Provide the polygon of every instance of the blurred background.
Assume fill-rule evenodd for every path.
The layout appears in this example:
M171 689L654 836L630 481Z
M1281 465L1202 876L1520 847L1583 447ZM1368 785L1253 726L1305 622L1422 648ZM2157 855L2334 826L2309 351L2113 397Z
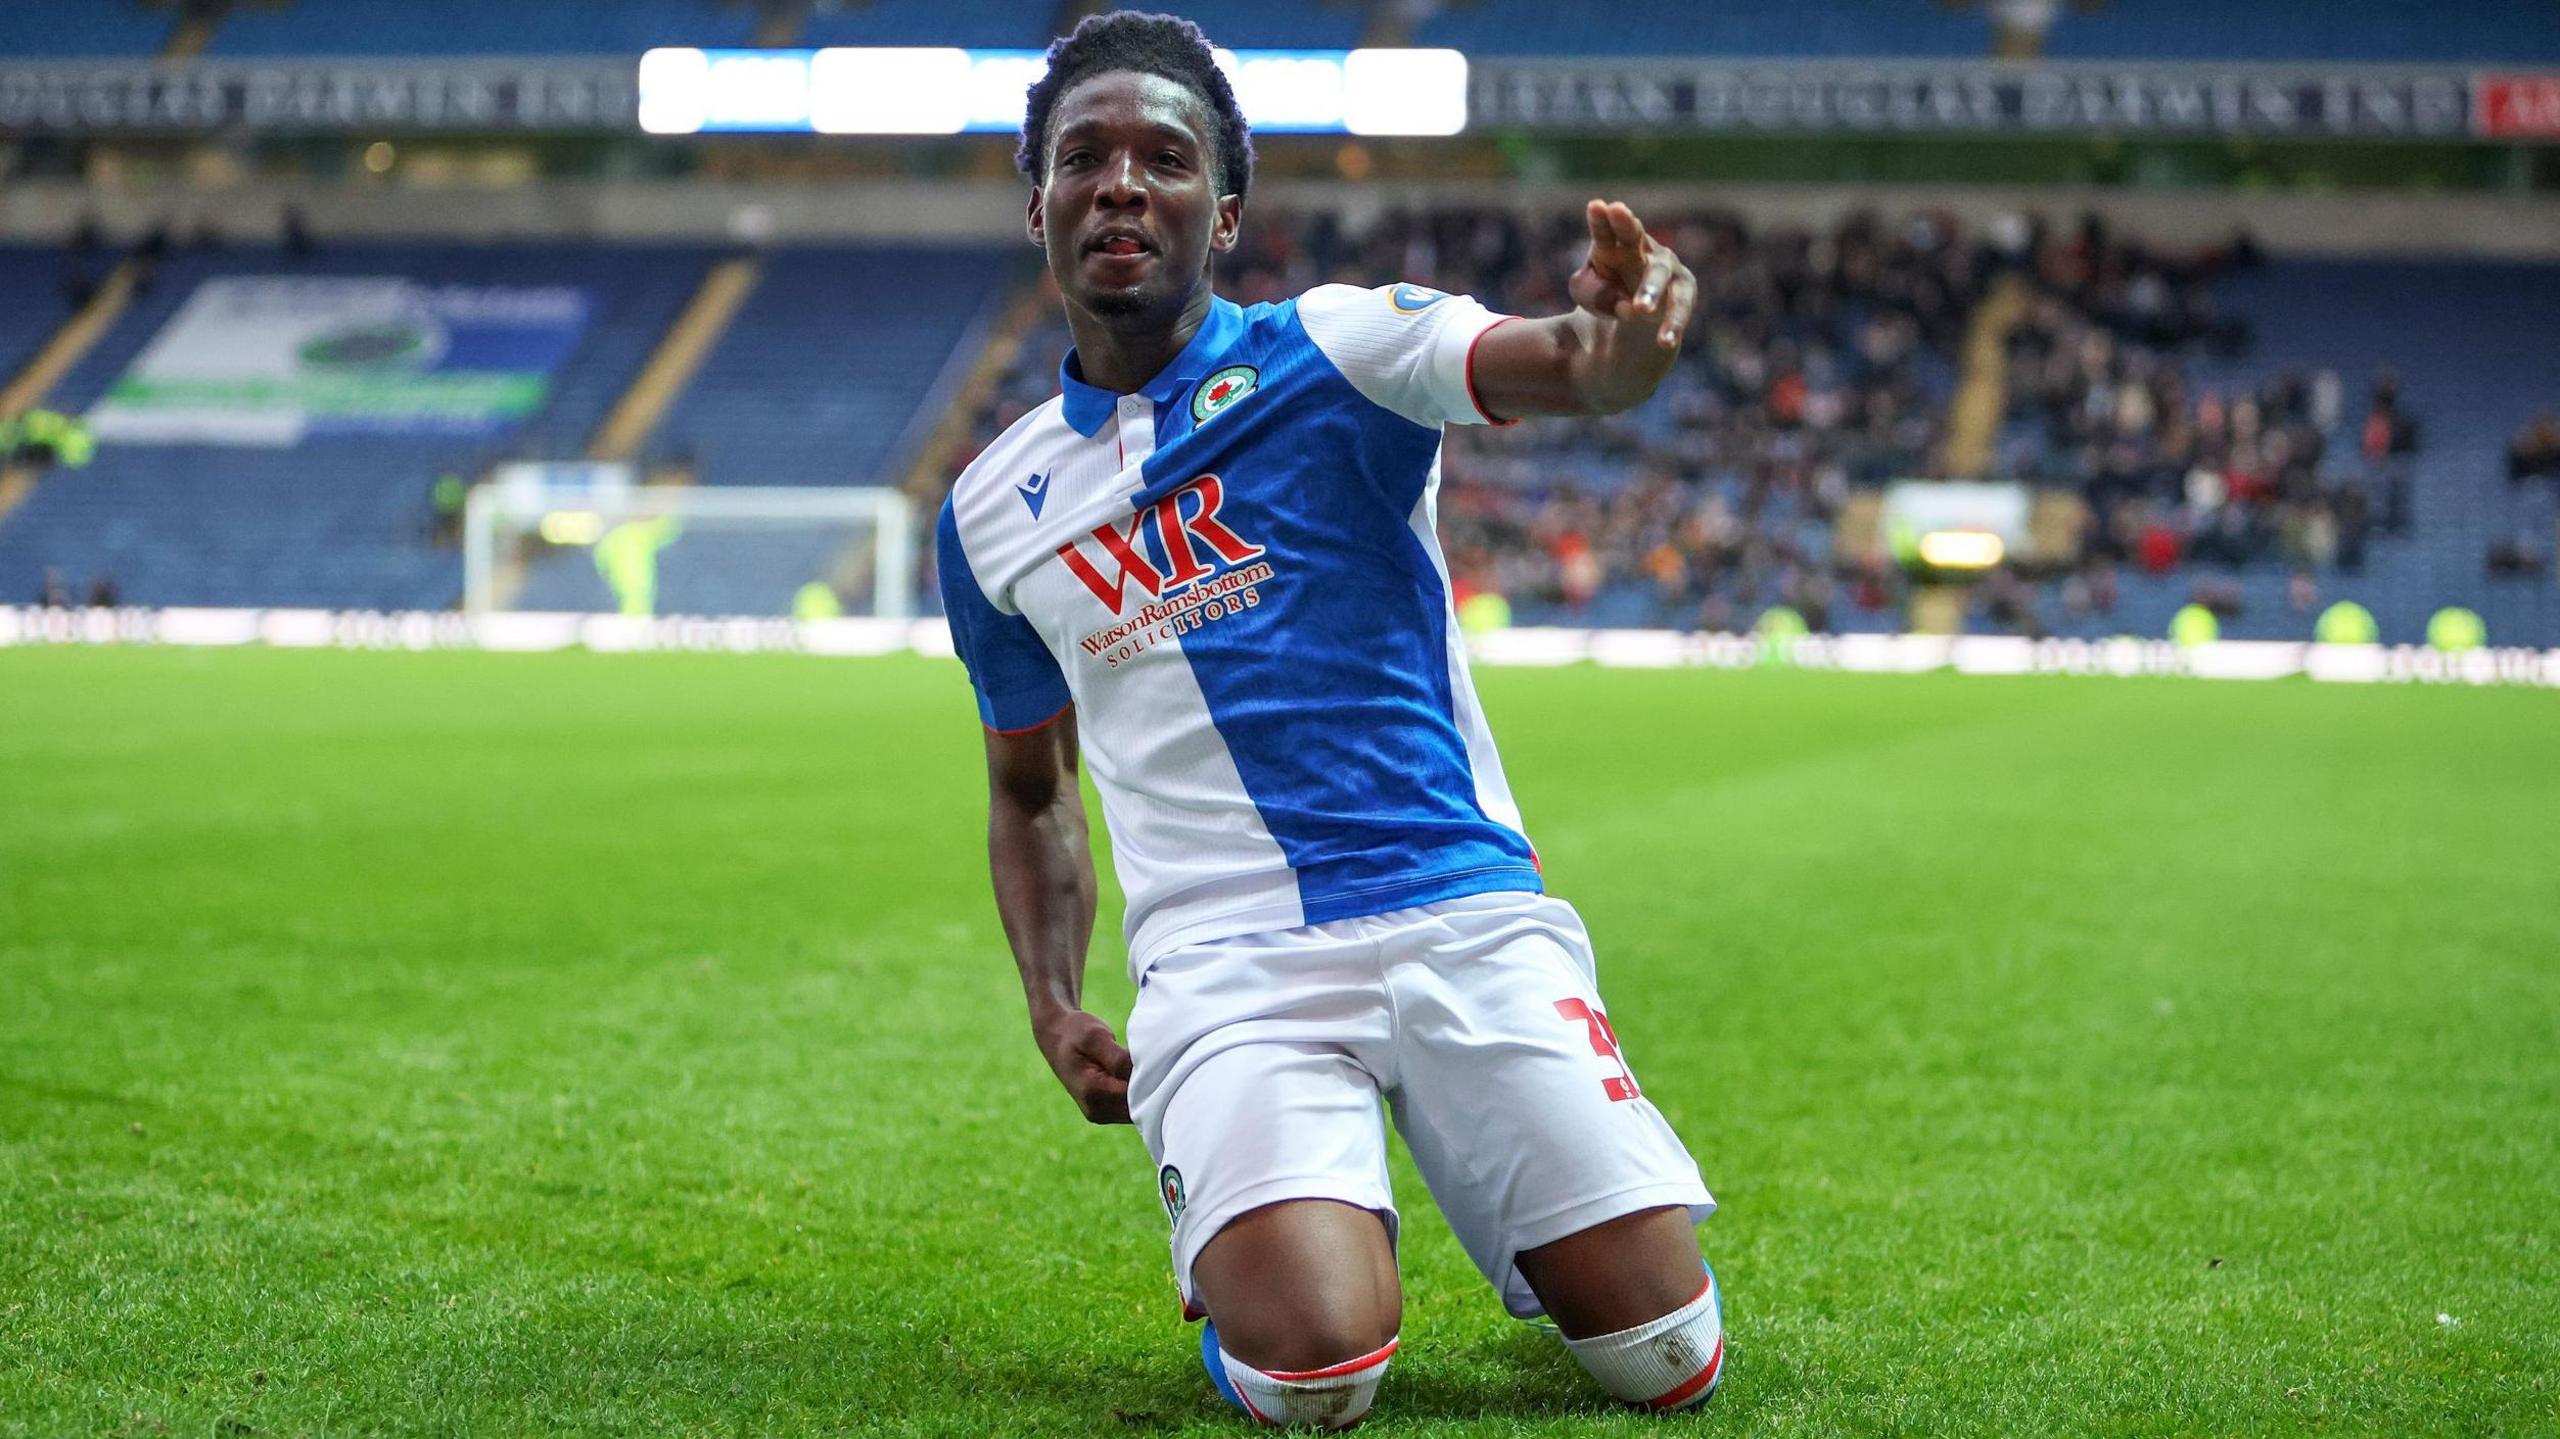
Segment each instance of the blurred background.
M1627 416L1450 434L1440 521L1467 624L1857 635L1909 633L2559 646L2560 10L2499 0L1815 0L1769 7L1630 0L1597 11L1525 0L1170 3L1227 48L1261 151L1242 247L1217 278L1240 301L1282 300L1320 282L1420 281L1526 314L1563 309L1587 195L1627 199L1701 277L1701 315L1663 392ZM0 605L62 608L929 617L936 605L924 522L976 450L1055 392L1065 332L1023 232L1013 132L1043 45L1097 7L1082 0L598 0L14 0L0 20Z

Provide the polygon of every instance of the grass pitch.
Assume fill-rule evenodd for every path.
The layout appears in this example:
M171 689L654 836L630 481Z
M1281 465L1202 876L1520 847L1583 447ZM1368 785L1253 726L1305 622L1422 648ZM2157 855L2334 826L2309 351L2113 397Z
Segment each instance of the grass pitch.
M1031 1047L984 877L978 739L958 668L919 660L28 650L0 653L0 1434L1234 1434L1176 1320L1153 1181L1133 1132L1083 1126ZM1587 916L1619 1034L1724 1203L1704 1233L1729 1297L1731 1378L1706 1415L1660 1423L1608 1410L1552 1342L1503 1318L1399 1156L1409 1317L1369 1432L1384 1434L2524 1434L2560 1431L2560 696L2487 690L1569 670L1488 672L1480 680L1554 888ZM1116 1022L1129 1002L1107 901L1091 1001Z

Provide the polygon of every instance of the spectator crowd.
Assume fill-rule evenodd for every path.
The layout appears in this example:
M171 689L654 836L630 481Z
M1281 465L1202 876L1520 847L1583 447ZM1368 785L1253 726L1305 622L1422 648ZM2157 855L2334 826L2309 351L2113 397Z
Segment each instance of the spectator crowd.
M2198 353L2223 360L2244 353L2252 339L2246 321L2219 312L2209 285L2219 273L2259 262L2247 240L2196 255L2167 255L2116 237L2094 219L2034 246L2029 267L2032 299L2009 339L2009 425L2002 448L2002 470L2011 477L2076 494L2085 504L2081 542L2059 589L2065 612L2081 615L2103 605L2118 565L2157 575L2198 568L2197 599L2212 609L2236 608L2239 590L2218 575L2273 561L2292 570L2295 606L2310 609L2321 572L2360 573L2375 533L2405 533L2411 522L2411 462L2420 442L2417 422L2402 405L2396 375L2379 374L2364 400L2352 454L2336 454L2331 439L2346 418L2346 388L2335 370L2281 370L2253 386L2222 388L2193 382L2187 360Z

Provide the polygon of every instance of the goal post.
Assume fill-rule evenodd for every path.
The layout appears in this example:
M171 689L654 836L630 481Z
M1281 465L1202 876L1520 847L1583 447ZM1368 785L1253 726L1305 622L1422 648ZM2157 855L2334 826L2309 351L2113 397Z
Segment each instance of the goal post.
M475 615L521 611L748 617L830 618L842 615L906 620L915 611L916 529L913 501L894 489L870 487L738 487L631 484L628 467L607 465L505 465L469 494L464 514L465 612Z

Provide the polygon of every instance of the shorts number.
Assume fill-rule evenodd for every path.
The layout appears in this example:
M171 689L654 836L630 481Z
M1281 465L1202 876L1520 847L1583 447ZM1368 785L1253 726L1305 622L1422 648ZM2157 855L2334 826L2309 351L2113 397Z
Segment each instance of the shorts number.
M1621 1052L1612 1027L1605 1013L1579 998L1555 1001L1555 1009L1567 1020L1580 1022L1585 1026L1594 1054L1614 1063L1620 1071L1619 1075L1603 1078L1604 1091L1613 1103L1637 1099L1641 1093Z

